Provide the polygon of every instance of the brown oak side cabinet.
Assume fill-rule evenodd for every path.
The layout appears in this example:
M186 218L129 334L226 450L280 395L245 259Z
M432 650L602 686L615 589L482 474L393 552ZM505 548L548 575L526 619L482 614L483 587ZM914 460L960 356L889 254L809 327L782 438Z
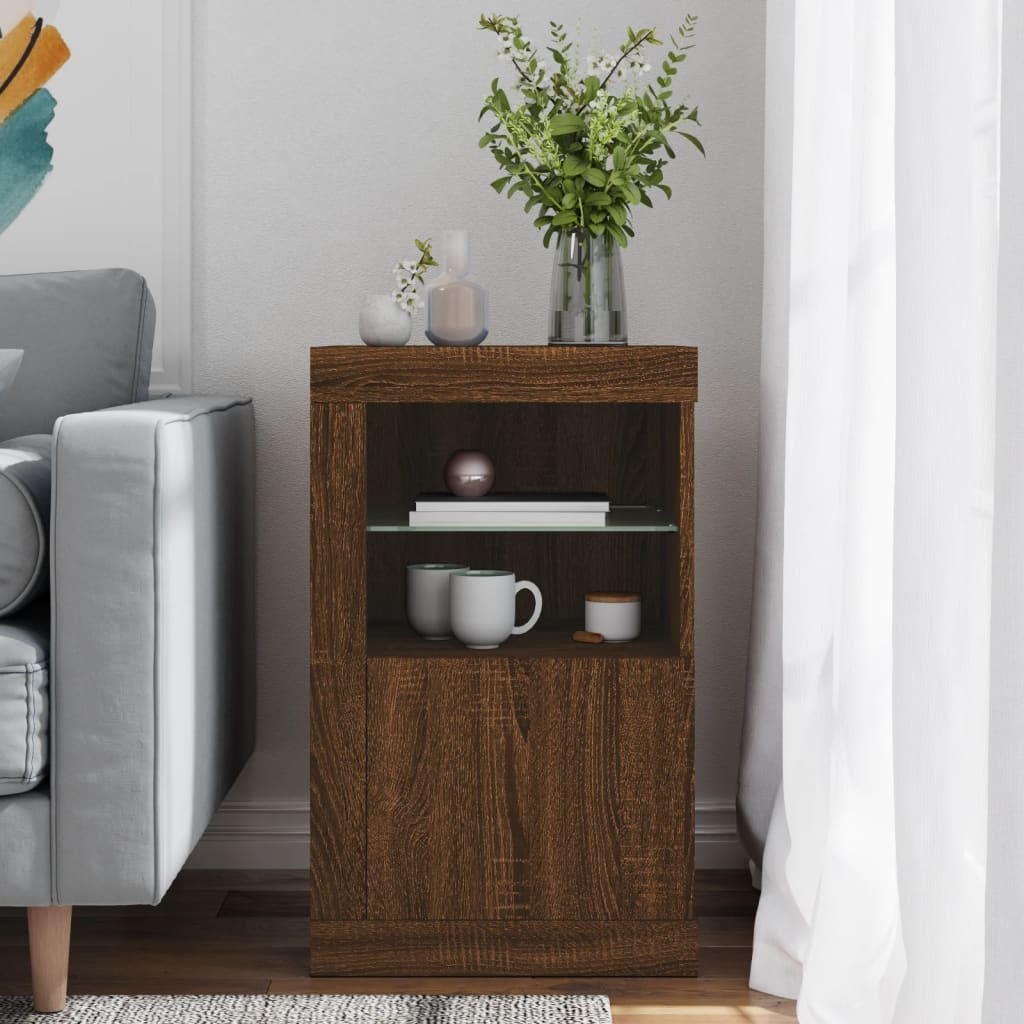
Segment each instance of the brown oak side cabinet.
M311 349L311 973L363 976L695 975L697 966L694 878L693 452L698 352L685 347L566 348L488 345L470 349L327 347ZM536 629L492 651L470 651L454 641L422 641L404 622L404 567L420 562L456 562L478 568L505 568L540 585L544 612ZM479 448L493 457L500 492L601 491L617 506L602 529L410 529L407 512L418 492L443 490L442 466L457 448ZM570 639L583 625L584 594L596 590L637 590L643 601L643 634L631 643L588 645Z

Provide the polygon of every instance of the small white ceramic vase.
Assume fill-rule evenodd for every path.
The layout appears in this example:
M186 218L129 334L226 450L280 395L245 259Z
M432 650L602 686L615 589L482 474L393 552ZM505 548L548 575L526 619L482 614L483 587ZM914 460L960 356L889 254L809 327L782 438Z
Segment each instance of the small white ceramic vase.
M372 346L403 346L409 341L411 334L411 314L401 309L388 294L375 294L367 297L362 306L359 318L359 332L363 343Z
M641 632L641 598L639 594L626 592L597 592L585 594L585 628L587 632L602 634L605 642L612 643L626 642L638 638Z

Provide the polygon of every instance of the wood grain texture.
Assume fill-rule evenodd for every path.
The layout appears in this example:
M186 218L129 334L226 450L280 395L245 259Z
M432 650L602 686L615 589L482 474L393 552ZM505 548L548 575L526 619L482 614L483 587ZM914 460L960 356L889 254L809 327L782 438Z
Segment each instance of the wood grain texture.
M695 599L694 584L695 567L694 558L694 538L695 534L694 503L695 488L694 449L695 444L694 409L692 405L681 406L678 456L679 464L679 510L678 514L679 532L672 536L672 542L678 546L679 555L678 570L678 610L680 634L680 649L692 670L694 655L694 603Z
M527 720L528 681L504 661L491 658L472 663L410 660L399 663L371 658L368 664L368 915L371 919L424 920L502 920L528 916L530 912L526 807L528 789Z
M692 811L686 801L694 751L688 741L693 689L675 659L653 661L556 659L532 661L491 658L469 662L445 659L370 659L368 671L368 916L373 919L419 920L652 920L690 917L692 894Z
M640 920L690 917L693 886L693 809L688 794L693 765L691 730L694 685L677 660L583 660L575 658L539 664L531 696L531 891L539 915L549 919Z
M564 974L567 967L580 976L609 976L637 974L680 977L697 976L697 922L519 921L413 921L317 922L312 925L311 975L503 976Z
M518 637L512 637L500 648L500 656L512 660L542 658L622 659L675 658L678 654L667 633L656 624L646 624L641 637L634 641L596 645L578 643L572 637L583 614L575 622L545 623ZM424 640L404 622L371 623L368 635L368 655L372 657L393 658L449 658L472 661L485 661L495 656L493 652L468 649L455 639L439 641Z
M365 653L366 507L366 411L363 405L336 403L312 408L310 426L310 514L311 662L336 665L346 658L360 657Z
M313 349L311 355L312 958L322 971L371 974L692 974L695 962L693 798L693 403L697 396L697 351L683 348L571 349L490 346L476 349ZM617 502L664 508L681 534L365 534L367 508L406 507L418 492L441 489L443 461L458 447L482 448L495 459L500 490L603 490ZM545 620L535 632L488 654L420 641L404 625L404 565L445 561L510 570L541 585ZM586 647L570 640L583 618L583 595L594 590L637 590L644 601L644 635L635 645Z
M311 409L311 676L310 737L311 860L314 919L359 918L365 916L365 646L366 642L365 579L366 572L365 521L365 407L334 403Z
M229 917L252 918L282 917L286 918L309 917L310 909L308 886L305 891L284 889L271 891L259 890L242 890L228 892L217 914L221 918Z
M68 978L72 907L60 905L27 908L27 919L34 1009L39 1013L61 1013L65 1008Z
M310 789L310 861L312 880L312 919L363 918L366 912L366 836L365 661L350 659L339 665L313 665L311 670Z
M406 402L625 402L693 402L697 400L697 348L678 346L568 347L489 345L471 348L411 347L391 350L349 345L311 348L311 395L313 401Z

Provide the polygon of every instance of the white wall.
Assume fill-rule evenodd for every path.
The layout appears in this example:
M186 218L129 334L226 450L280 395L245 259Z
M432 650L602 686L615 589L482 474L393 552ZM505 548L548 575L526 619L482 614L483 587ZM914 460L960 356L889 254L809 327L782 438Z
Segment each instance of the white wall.
M477 147L480 100L498 68L491 39L476 29L478 5L464 2L313 0L201 0L195 4L195 325L195 390L252 394L256 401L258 444L259 725L257 754L194 859L202 864L297 864L305 857L307 818L307 578L308 458L307 367L309 346L358 342L356 316L363 295L389 289L391 264L412 253L411 240L457 225L472 229L477 276L491 289L493 343L543 343L550 257L519 205L495 196L487 183L498 175L488 154ZM668 177L676 197L637 217L639 238L625 253L631 337L636 343L693 343L702 349L697 459L698 826L701 862L736 862L732 814L748 625L753 534L761 292L764 9L762 0L663 0L626 7L615 0L520 0L512 7L536 39L552 16L572 27L581 16L604 48L616 47L628 16L634 25L670 29L689 9L701 16L698 41L679 81L701 109L708 160L684 146Z

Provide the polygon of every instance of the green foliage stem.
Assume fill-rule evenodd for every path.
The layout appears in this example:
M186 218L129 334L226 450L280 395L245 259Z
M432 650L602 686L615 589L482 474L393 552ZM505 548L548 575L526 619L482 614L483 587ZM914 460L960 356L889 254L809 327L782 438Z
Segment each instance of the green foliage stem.
M582 230L597 238L607 234L624 247L634 235L633 208L641 204L652 208L655 189L670 199L673 191L664 181L664 168L676 156L668 137L678 135L704 155L704 147L694 130L699 127L698 107L674 100L675 78L692 45L698 18L688 15L671 37L655 80L641 86L640 78L653 68L644 61L647 48L664 46L655 28L627 29L627 40L620 46L618 56L589 57L583 69L578 45L569 39L562 24L549 23L550 44L545 48L554 67L523 32L517 17L481 15L480 28L495 35L501 44L500 54L514 69L516 104L495 77L479 117L491 121L479 144L490 151L502 173L491 184L497 193L524 198L524 210L543 233L545 246L562 231ZM612 90L621 83L622 92Z

